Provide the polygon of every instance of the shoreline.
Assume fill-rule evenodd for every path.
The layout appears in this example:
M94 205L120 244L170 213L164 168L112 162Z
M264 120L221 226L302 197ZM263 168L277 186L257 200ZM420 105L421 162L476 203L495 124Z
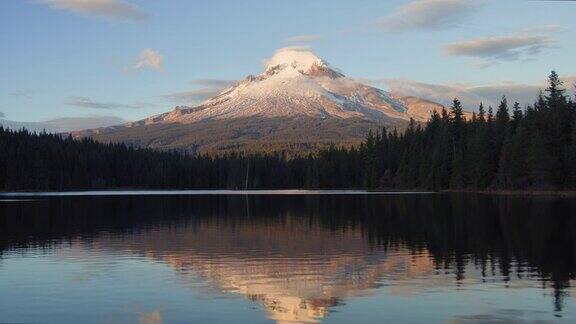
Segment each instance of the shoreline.
M295 194L299 195L304 194L388 194L401 193L414 194L418 193L439 194L474 194L489 195L512 196L545 196L569 198L576 198L576 190L483 190L461 189L449 189L436 191L430 190L380 188L382 189L343 189L339 188L329 189L223 189L154 189L132 188L101 188L99 189L85 189L54 191L38 191L32 190L24 191L0 191L0 197L13 196L42 196L91 195L119 195L126 194L135 195L142 194L147 195L162 194L188 194L193 193L212 194L216 193L233 195L240 194Z
M438 192L443 193L468 193L490 195L515 196L550 196L570 198L576 197L576 190L472 190L462 189L458 190L454 189L450 189L448 190L442 190Z
M419 191L379 191L357 190L345 190L341 189L325 190L292 189L256 190L252 189L246 190L212 189L206 190L97 190L75 191L39 191L17 192L0 192L0 198L5 197L63 197L86 196L160 196L183 195L197 196L216 195L380 195L403 194L437 194L437 192Z

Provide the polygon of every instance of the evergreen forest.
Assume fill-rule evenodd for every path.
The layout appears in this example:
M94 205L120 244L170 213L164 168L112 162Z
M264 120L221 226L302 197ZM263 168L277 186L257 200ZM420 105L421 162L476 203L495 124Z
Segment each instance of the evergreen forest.
M504 96L497 107L485 107L481 104L471 118L466 118L460 101L455 98L450 108L433 114L427 123L421 125L413 121L403 133L393 129L370 132L362 144L352 148L333 146L310 155L290 156L282 152L250 154L232 153L220 156L202 155L192 156L174 152L163 152L131 147L115 143L100 143L88 138L76 139L58 134L34 133L24 130L11 130L0 128L0 191L47 191L124 188L129 189L402 189L418 190L563 190L576 189L576 103L556 72L549 74L548 85L532 105L523 108L517 103L509 103Z

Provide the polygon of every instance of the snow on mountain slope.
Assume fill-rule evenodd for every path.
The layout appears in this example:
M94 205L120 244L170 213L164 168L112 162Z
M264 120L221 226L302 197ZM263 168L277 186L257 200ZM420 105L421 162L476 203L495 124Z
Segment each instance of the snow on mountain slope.
M267 60L264 72L256 76L249 76L226 89L216 96L196 106L180 106L171 111L135 122L117 126L74 132L75 137L87 136L103 142L124 142L133 145L161 149L175 149L190 152L224 152L232 150L253 151L289 150L296 154L303 153L336 143L342 145L356 144L364 139L368 131L383 128L404 128L411 118L421 122L427 121L432 111L442 110L442 105L416 98L395 97L389 93L347 77L308 50L293 48L277 50L273 57Z
M267 63L265 71L257 76L250 76L223 91L218 95L196 107L178 107L173 111L146 119L136 124L173 123L191 123L207 119L221 119L255 117L288 117L303 116L319 118L335 117L340 118L358 118L376 121L391 119L408 120L412 117L420 121L428 119L418 114L411 116L408 112L408 108L400 101L395 99L388 93L346 77L310 51L295 49L284 49L278 51Z

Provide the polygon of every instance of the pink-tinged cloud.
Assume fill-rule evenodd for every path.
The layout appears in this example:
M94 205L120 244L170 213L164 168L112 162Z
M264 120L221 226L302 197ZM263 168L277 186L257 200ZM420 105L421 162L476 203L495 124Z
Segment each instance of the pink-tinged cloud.
M139 21L148 19L149 15L137 6L122 0L38 0L39 3L45 4L52 8L62 10L73 12L87 16L119 20L126 20Z
M376 23L383 31L389 32L393 32L415 30L432 30L452 27L461 23L468 13L472 12L479 2L472 0L416 0L400 7L388 15L379 19Z
M148 68L156 70L162 70L163 64L163 56L158 52L149 48L141 50L138 62L134 66L134 70L142 70Z

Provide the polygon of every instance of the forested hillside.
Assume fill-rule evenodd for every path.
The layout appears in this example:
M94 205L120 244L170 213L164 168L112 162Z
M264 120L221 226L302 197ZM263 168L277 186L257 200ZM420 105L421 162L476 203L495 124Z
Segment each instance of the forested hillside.
M556 73L552 72L549 78L549 85L534 104L523 109L516 103L510 107L505 97L497 108L479 106L478 112L468 121L465 117L460 103L456 98L450 110L434 113L425 126L412 121L407 131L400 133L394 130L371 133L359 147L351 148L333 147L305 157L287 157L281 152L250 155L229 154L224 156L186 156L182 154L130 148L122 144L102 144L89 139L75 140L45 133L37 134L24 131L11 131L0 128L0 190L60 190L110 188L227 188L231 189L296 188L388 188L441 190L448 189L576 189L576 107Z

